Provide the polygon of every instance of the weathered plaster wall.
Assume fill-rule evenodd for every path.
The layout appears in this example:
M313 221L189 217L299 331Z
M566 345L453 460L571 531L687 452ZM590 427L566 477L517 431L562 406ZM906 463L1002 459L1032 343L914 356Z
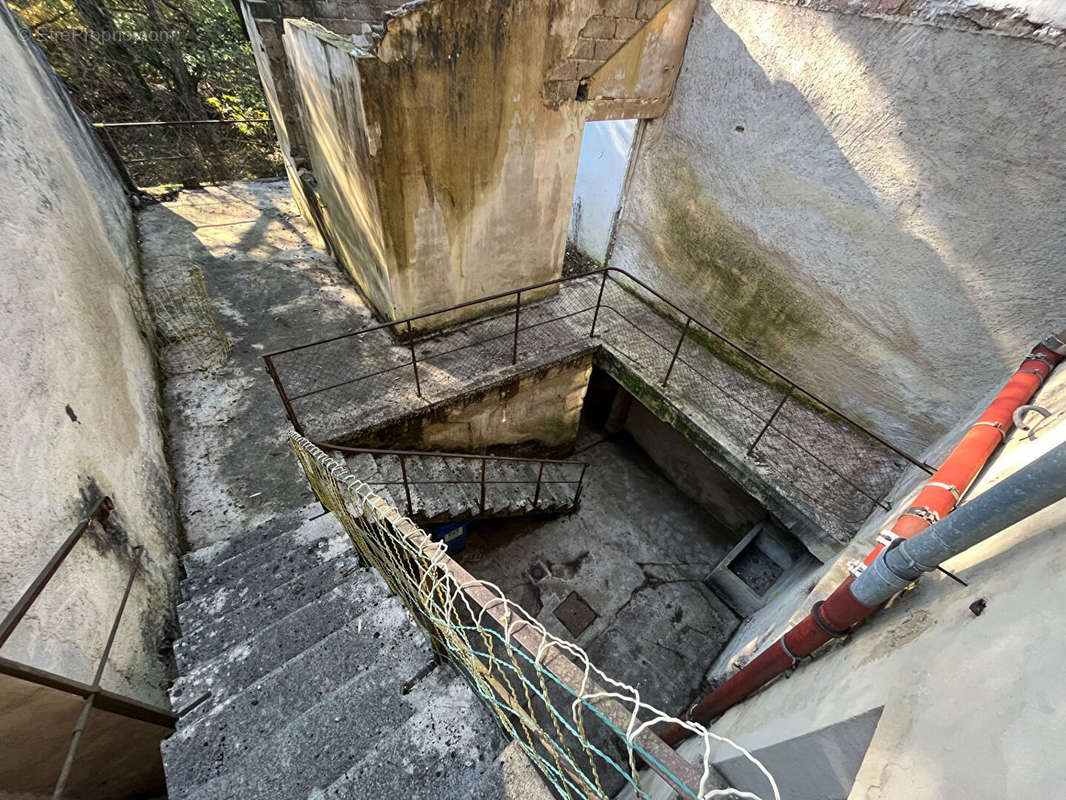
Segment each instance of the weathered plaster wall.
M625 420L625 427L645 452L679 489L706 509L714 520L721 522L738 540L757 523L767 517L767 511L722 470L717 467L680 433L659 419L639 402L633 402Z
M336 256L375 307L387 316L392 316L394 298L388 266L390 259L375 182L374 154L379 133L367 119L359 86L361 65L367 63L353 44L307 21L286 21L284 43L295 86L301 100L301 115L307 150L316 180L321 224Z
M580 14L590 3L513 3L502 0L462 3L439 1L419 5L390 21L376 58L363 66L364 105L378 135L373 152L385 232L394 263L394 308L400 317L547 280L560 274L584 117L572 103L552 108L542 102L542 80L553 62L562 58L563 38L555 26Z
M473 3L439 0L410 4L384 15L384 26L365 27L347 38L335 35L348 3L327 18L317 4L274 1L270 7L285 18L283 40L310 164L321 189L321 209L310 215L382 318L402 318L560 276L584 120L589 119L658 115L669 102L695 0L583 0L579 2L523 3L489 0ZM281 85L278 59L261 57L259 68L273 71L275 85ZM458 316L471 316L488 310L481 306ZM304 197L301 206L310 211L317 204ZM311 20L289 19L302 10ZM591 90L579 98L582 80Z
M1000 35L986 35L751 0L716 0L700 3L673 102L665 117L649 122L617 231L611 264L631 270L716 321L721 330L897 444L918 450L930 445L1062 317L1053 299L1066 293L1061 254L1066 251L1066 155L1060 136L1066 122L1066 49Z
M103 680L104 687L164 706L170 667L169 643L175 634L173 616L177 587L177 539L152 354L134 316L130 292L138 293L135 229L127 201L106 157L48 65L3 6L0 15L0 179L0 218L5 266L0 275L4 312L0 319L0 371L5 381L0 397L0 472L4 477L0 513L4 521L4 556L0 565L0 608L9 609L101 493L116 502L115 523L105 533L94 527L77 546L3 649L3 655L90 684L129 573L133 545L144 546L143 562Z
M583 353L532 370L505 382L435 405L426 411L380 428L365 430L345 439L347 443L369 447L458 452L482 452L489 450L498 454L544 454L545 450L566 453L576 442L581 413L592 367L592 353Z

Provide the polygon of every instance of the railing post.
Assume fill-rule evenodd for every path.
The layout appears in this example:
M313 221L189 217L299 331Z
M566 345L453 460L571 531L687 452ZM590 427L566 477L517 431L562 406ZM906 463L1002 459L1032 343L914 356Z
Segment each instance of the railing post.
M406 467L406 456L402 455L399 455L400 464L406 499L407 515L409 517L413 514L413 509L409 482L408 479Z
M480 495L480 500L479 505L481 514L485 514L486 504L486 471L487 459L483 457L481 460Z
M665 376L662 382L662 386L665 387L674 367L675 363L692 320L692 317L686 317L686 322L682 331Z
M520 312L521 291L517 291L516 296L515 319L512 358L512 365L517 364L518 344L518 340Z
M537 510L542 484L542 476L544 468L544 462L541 460L539 467L536 488L533 503L533 510Z
M412 364L416 386L416 393L419 398L422 398L416 354L413 340L411 323L409 319L406 324L407 337L412 360Z
M590 331L590 338L594 337L599 312L604 292L605 285L607 278L607 270L604 269L601 283L594 312L594 315Z
M266 368L281 398L287 417L298 434L305 435L274 365L271 356L263 356Z
M583 487L583 482L584 476L588 467L588 463L584 463L580 474L577 488L574 499L574 505L576 506L579 502Z
M791 396L795 386L790 384L788 391L784 394L771 416L767 421L747 451L747 457L751 455L765 433L771 425L789 397Z

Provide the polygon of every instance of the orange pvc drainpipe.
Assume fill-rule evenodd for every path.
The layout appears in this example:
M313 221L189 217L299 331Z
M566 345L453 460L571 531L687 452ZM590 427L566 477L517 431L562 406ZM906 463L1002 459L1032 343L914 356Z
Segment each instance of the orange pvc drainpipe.
M863 562L852 564L852 574L837 587L826 600L815 603L809 614L715 691L692 707L686 718L705 725L782 673L797 666L799 662L832 639L845 636L850 629L877 610L860 603L849 590L852 582L894 539L909 539L951 512L994 452L1005 440L1017 409L1027 404L1058 363L1066 357L1066 330L1046 339L1034 348L990 405L982 414L892 527L878 536L876 545ZM691 733L675 723L661 737L674 747Z

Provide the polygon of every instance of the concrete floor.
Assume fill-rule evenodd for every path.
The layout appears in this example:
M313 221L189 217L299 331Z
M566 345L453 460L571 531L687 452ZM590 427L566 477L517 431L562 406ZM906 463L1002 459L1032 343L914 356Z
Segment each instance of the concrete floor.
M643 699L671 713L687 706L701 689L707 665L711 664L739 624L738 617L701 582L735 542L705 512L671 483L625 433L606 439L603 431L584 427L575 458L591 462L578 513L547 519L489 520L473 524L466 549L455 557L477 577L495 583L541 621L550 632L580 644L599 668L639 689ZM583 632L575 637L553 612L574 591L598 615Z
M181 192L174 201L150 206L138 215L144 273L149 288L182 277L192 265L201 267L213 309L234 348L225 363L211 374L197 372L168 376L163 393L182 522L191 549L217 542L285 514L290 514L314 500L284 438L289 425L260 355L266 352L372 324L372 317L344 273L323 250L321 241L297 212L286 180L240 182Z

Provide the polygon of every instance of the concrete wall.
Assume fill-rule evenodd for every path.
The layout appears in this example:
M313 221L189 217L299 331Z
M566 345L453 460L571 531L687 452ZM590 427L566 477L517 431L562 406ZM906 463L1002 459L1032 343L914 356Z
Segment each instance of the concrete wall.
M346 440L347 444L394 449L464 452L484 452L488 450L500 455L545 455L545 451L566 454L576 442L582 408L592 369L592 354L584 353L524 373L516 378L433 406L425 411L377 429L365 430Z
M141 567L103 681L104 687L164 706L171 665L168 646L174 634L178 542L152 353L138 326L130 299L138 297L136 235L128 203L107 159L50 68L4 6L0 11L0 160L0 223L5 251L0 286L6 309L0 320L0 373L5 377L0 399L0 474L5 476L0 505L4 526L4 557L0 566L0 608L9 609L101 493L115 500L114 525L87 533L3 649L4 656L90 684L126 582L135 544L145 547ZM5 756L9 742L24 740L4 732Z
M374 151L377 147L379 134L368 125L360 90L360 64L367 61L357 56L352 44L314 24L303 22L285 22L284 43L296 91L301 100L301 117L309 160L314 169L321 217L318 221L337 258L378 311L391 308L394 296L388 266L390 260L375 181Z
M1030 346L1063 320L1053 299L1066 293L1061 254L1066 250L1066 155L1060 135L1066 124L1066 49L1008 35L984 35L915 21L826 12L755 0L713 0L699 5L673 102L664 118L649 121L617 231L611 265L629 269L715 321L721 330L894 442L918 451L934 442L1019 360ZM898 3L832 4L876 13Z
M602 265L606 259L609 243L621 197L622 186L626 173L637 120L590 121L584 125L568 237L581 252Z
M727 475L707 459L692 443L638 402L633 402L625 419L625 428L652 460L678 488L698 503L735 535L737 540L750 530L753 525L767 517L767 511Z
M311 167L319 183L325 239L383 318L402 318L560 276L584 120L589 118L640 117L661 113L669 102L695 0L584 0L574 3L519 3L491 0L478 4L435 0L406 6L389 15L383 28L344 39L326 29L339 30L335 19L286 20L283 39ZM287 18L303 7L298 3L281 3L277 12ZM258 67L282 73L276 59L262 60ZM486 312L484 306L460 316ZM590 89L579 100L580 86Z

